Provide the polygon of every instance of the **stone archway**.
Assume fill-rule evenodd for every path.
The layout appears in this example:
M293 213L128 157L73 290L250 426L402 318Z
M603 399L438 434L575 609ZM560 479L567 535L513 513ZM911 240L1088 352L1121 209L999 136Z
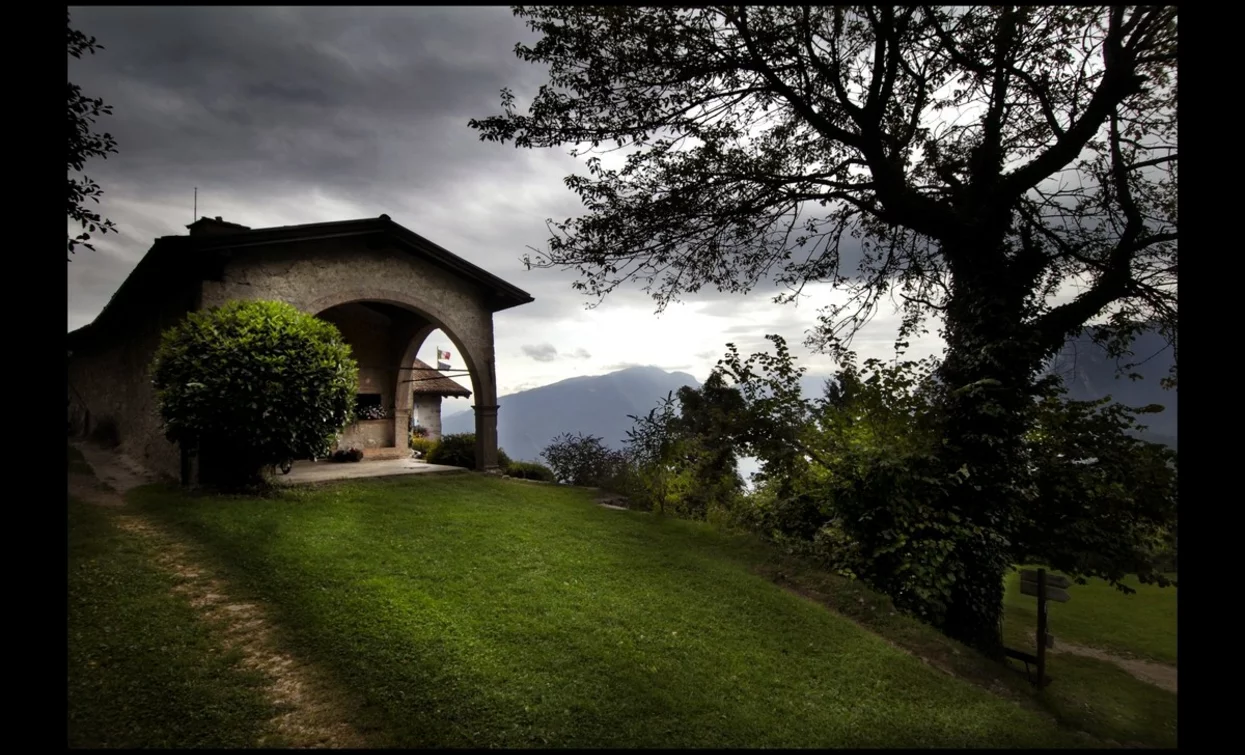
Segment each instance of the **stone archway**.
M368 287L338 290L299 307L318 316L349 305L379 304L399 308L413 316L397 323L389 335L390 341L386 379L391 382L386 387L393 399L394 413L389 436L397 446L405 448L406 429L410 418L412 396L405 377L411 369L419 349L433 331L442 330L462 357L470 377L476 417L476 457L479 470L492 470L498 467L496 422L497 414L491 319L487 330L473 333L465 323L457 323L453 315L438 311L434 305L419 301L401 291Z
M95 321L69 335L71 400L90 413L91 422L114 422L122 445L162 473L175 477L181 472L177 449L167 441L160 427L147 368L164 329L190 312L209 309L232 300L281 300L313 315L349 302L374 302L412 313L405 332L396 335L385 362L407 367L432 329L443 329L462 357L470 374L475 404L478 465L485 469L496 468L497 394L492 321L494 313L533 301L529 294L383 216L371 218L253 229L239 224L202 218L189 226L190 235L160 237ZM395 407L410 402L394 385Z

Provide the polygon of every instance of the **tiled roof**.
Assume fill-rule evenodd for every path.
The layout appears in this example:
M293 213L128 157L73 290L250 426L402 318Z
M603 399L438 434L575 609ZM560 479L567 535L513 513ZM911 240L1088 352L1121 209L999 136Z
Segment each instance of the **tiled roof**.
M443 397L453 396L458 397L467 397L471 396L471 391L465 388L420 360L416 359L414 363L414 368L409 377L411 389L414 393L439 395Z

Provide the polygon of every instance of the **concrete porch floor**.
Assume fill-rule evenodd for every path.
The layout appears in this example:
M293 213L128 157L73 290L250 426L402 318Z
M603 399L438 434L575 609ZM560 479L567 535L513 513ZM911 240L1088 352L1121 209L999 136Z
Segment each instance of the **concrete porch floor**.
M407 458L403 459L363 460L358 462L304 461L295 462L289 474L285 475L275 474L272 479L278 483L291 485L349 479L416 474L443 473L465 473L469 470L457 467L431 464L417 460Z

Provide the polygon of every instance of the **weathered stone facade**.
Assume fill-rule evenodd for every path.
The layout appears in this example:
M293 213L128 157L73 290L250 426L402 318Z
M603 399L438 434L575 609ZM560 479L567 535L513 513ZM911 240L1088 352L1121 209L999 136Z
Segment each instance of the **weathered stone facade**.
M477 416L477 455L484 469L496 468L496 385L492 313L532 300L527 294L452 255L382 216L378 219L256 230L230 228L204 220L194 225L191 237L161 238L94 324L70 334L70 404L82 419L88 412L92 426L114 421L123 448L164 474L178 475L180 454L161 434L148 369L161 332L191 310L211 308L231 300L280 300L337 324L360 364L360 393L379 393L384 407L393 407L392 417L348 430L365 442L405 447L414 396L402 374L409 371L424 340L436 329L444 330L470 371Z
M441 397L434 395L416 395L414 407L415 417L415 423L427 429L429 439L440 440L442 433Z
M149 367L163 330L177 323L193 308L197 294L191 290L171 291L142 315L132 310L118 312L118 328L100 337L71 344L68 366L68 383L71 412L81 417L78 433L118 439L124 452L141 461L150 469L171 478L179 474L180 456L176 447L164 438L156 408Z

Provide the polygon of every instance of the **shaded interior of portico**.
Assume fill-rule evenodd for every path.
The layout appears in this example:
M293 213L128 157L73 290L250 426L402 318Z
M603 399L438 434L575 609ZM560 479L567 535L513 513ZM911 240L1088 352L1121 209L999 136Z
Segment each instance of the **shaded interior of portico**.
M351 348L359 368L358 419L343 430L340 446L362 448L367 458L386 458L401 457L409 453L407 439L413 412L419 411L426 417L434 409L439 413L440 396L416 395L414 379L422 377L423 371L411 369L417 366L414 356L431 333L442 328L421 314L391 303L370 301L355 301L332 307L319 313L318 317L335 325ZM421 382L419 387L426 388L428 384ZM451 370L450 375L462 375ZM471 395L463 389L461 395ZM433 400L439 405L430 407Z

